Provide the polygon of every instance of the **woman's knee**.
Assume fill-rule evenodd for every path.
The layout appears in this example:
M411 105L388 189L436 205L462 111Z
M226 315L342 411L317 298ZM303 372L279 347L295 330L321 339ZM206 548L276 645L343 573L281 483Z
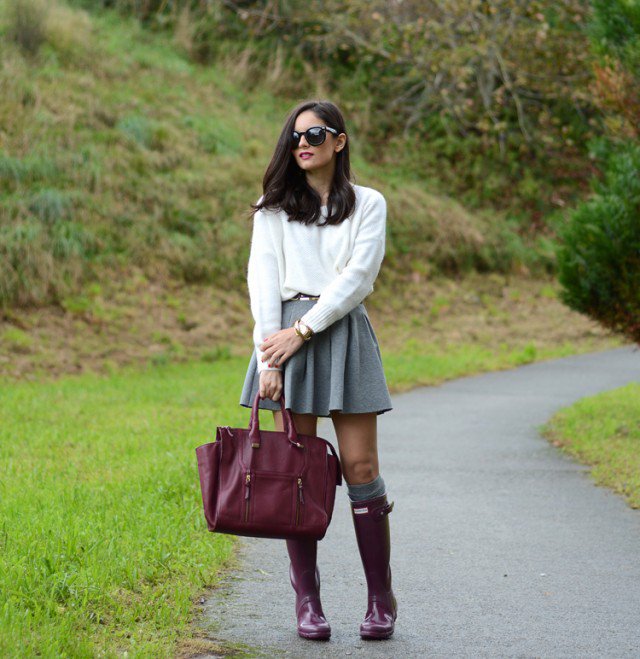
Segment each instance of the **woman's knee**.
M368 483L375 479L379 473L379 469L377 460L373 458L342 459L342 468L345 479L348 484L359 484Z

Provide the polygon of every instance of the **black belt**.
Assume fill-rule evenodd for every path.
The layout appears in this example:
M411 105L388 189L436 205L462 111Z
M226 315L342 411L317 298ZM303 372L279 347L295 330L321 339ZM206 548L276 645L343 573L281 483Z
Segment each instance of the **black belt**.
M315 300L319 299L319 296L314 296L302 293L297 293L296 295L289 299L295 300L299 299L310 300Z

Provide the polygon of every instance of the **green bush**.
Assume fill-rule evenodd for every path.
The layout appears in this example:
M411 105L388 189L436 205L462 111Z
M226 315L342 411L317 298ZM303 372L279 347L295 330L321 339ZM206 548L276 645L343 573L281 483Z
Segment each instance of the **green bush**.
M561 298L568 306L595 319L605 326L640 344L640 146L631 144L607 156L605 180L596 184L595 197L577 208L560 232L562 244L558 251L559 280L562 286Z

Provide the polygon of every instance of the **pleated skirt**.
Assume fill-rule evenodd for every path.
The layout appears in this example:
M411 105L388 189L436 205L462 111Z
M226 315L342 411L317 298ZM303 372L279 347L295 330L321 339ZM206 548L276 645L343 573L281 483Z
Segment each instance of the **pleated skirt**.
M303 344L300 349L283 363L283 390L285 407L296 413L329 417L334 409L343 413L383 413L393 409L383 367L379 345L364 304L360 303L357 307ZM248 364L239 404L251 408L259 387L259 377L255 349ZM287 300L282 303L282 328L291 327L294 321L302 316L315 304L317 300ZM280 402L263 397L258 404L260 409L281 410Z

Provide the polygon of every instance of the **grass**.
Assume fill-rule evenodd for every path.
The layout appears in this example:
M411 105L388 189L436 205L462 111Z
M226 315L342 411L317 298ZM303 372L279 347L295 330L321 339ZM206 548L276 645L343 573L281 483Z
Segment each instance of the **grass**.
M558 448L585 464L592 465L591 476L596 483L610 488L623 497L630 507L640 509L640 383L633 383L620 388L583 399L557 413L543 428L544 435Z
M242 424L247 420L235 402L238 364L230 370L221 362L211 364L171 365L141 370L126 369L105 379L92 375L64 378L55 383L14 383L0 387L0 610L0 656L113 656L127 651L135 656L172 656L181 639L190 638L195 596L214 583L219 570L232 556L233 538L207 532L203 519L194 448L213 439L215 420Z
M208 533L203 519L194 448L213 439L216 425L247 426L248 410L237 405L247 360L223 353L184 363L156 360L145 368L124 367L104 378L92 373L39 382L0 381L0 595L4 604L0 610L0 656L12 656L19 647L21 656L112 656L126 652L136 656L173 656L186 648L205 650L209 641L198 637L196 601L214 583L220 570L233 562L233 537ZM490 350L474 344L457 344L445 350L413 341L401 351L382 354L390 388L394 393L419 384L436 384L452 377L509 367L571 352L570 346ZM628 420L629 439L638 437L637 421ZM261 411L261 426L273 428L271 414Z
M385 372L390 389L395 393L402 392L417 386L435 385L453 378L515 367L536 361L567 356L576 353L575 346L568 343L560 345L537 348L532 342L520 347L514 347L504 344L496 349L490 349L476 343L453 343L444 348L435 344L423 344L415 340L409 340L401 351L391 354L383 352Z

